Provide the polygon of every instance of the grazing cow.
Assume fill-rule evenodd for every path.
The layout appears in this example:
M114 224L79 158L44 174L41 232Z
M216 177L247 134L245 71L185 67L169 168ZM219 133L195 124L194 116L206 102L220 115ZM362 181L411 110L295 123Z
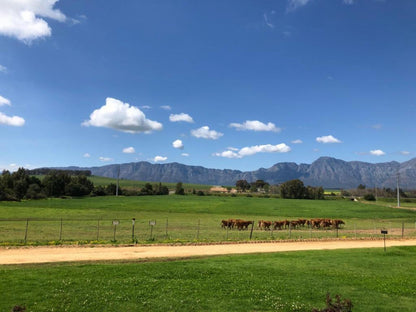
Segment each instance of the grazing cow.
M345 223L343 220L337 219L333 219L335 220L331 220L332 226L333 228L338 229L339 229L342 224L346 224Z
M274 221L273 224L273 228L276 230L277 229L281 230L284 225L284 221Z
M300 226L304 227L306 223L308 220L304 219L298 219L297 221L299 226Z
M258 227L263 230L270 230L270 228L272 224L272 223L273 222L269 221L260 220L258 223Z

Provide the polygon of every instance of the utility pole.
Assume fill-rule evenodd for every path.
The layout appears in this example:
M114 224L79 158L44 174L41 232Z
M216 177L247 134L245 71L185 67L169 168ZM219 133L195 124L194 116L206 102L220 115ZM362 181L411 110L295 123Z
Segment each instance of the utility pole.
M119 165L118 170L117 179L116 192L116 196L118 196L119 190L119 183L120 169L121 165Z
M399 181L400 175L401 174L397 173L397 207L400 207L400 196L399 185Z

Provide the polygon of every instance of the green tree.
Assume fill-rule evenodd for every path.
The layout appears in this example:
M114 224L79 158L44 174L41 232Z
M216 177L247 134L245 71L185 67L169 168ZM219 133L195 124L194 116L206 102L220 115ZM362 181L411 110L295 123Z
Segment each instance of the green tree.
M185 195L185 190L184 190L182 182L178 182L176 185L175 192L176 195Z
M251 186L250 183L247 182L247 180L238 180L236 183L236 185L237 189L242 190L240 191L244 192L249 189L250 189Z
M306 193L306 189L302 181L298 179L294 179L281 184L280 187L280 194L281 198L300 199L306 198L305 197Z

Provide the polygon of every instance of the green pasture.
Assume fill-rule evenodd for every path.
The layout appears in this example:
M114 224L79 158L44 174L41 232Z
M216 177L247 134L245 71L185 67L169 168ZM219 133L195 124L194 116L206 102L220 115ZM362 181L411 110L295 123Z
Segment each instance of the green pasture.
M381 228L389 230L389 237L398 236L416 236L416 211L395 208L374 204L368 204L343 200L291 200L253 197L201 196L188 195L184 196L171 195L169 196L149 196L127 197L122 196L88 197L77 199L51 199L14 202L0 202L0 244L4 245L25 243L36 244L82 243L86 242L107 243L115 240L118 243L178 242L240 240L247 240L251 238L257 240L282 239L299 239L379 237ZM254 225L252 235L250 229L243 231L221 229L220 220L235 218L255 221L262 220L288 220L320 218L343 219L346 224L337 233L333 230L311 230L306 228L276 231L260 231ZM112 220L119 220L119 224L115 229ZM134 229L134 241L132 218L136 218ZM151 226L148 221L155 221L155 225Z
M338 294L353 301L353 311L414 311L416 304L416 247L390 247L385 254L383 248L375 249L324 251L291 252L268 254L238 255L171 261L85 263L1 266L0 271L2 300L0 302L0 311L10 311L16 305L25 306L28 311L211 311L310 311L314 308L324 308L326 294L330 293L333 297Z
M130 189L140 190L144 187L147 182L153 185L159 184L159 182L151 182L131 180L119 179L119 185L121 188ZM91 176L87 178L92 181L95 186L106 186L112 183L116 184L118 179L99 176ZM183 187L187 192L191 192L195 189L196 191L200 190L204 191L208 191L213 186L201 184L195 184L183 183ZM177 183L163 183L161 184L167 186L170 190L174 191Z

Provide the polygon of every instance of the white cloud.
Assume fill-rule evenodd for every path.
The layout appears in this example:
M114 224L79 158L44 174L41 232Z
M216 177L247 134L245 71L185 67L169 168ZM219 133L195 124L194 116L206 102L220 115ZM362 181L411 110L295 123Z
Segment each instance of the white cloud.
M377 124L370 126L374 129L378 130L382 129L382 125L380 124Z
M291 141L292 144L301 144L304 142L302 140L298 139Z
M92 156L88 153L86 153L82 156L85 158L89 158Z
M4 66L0 64L0 72L7 73L7 68Z
M184 145L182 141L178 139L176 140L172 143L172 146L177 149L183 149L184 147Z
M223 137L223 133L218 132L214 130L210 130L210 129L208 126L204 126L198 129L192 130L191 131L191 135L197 138L211 139L214 140L219 139L222 135Z
M376 156L381 156L385 155L385 152L379 149L377 150L372 150L371 149L370 154Z
M169 158L162 156L155 156L153 160L155 162L163 162L167 160Z
M181 156L185 157L189 157L189 154L187 153L182 153Z
M4 97L0 95L0 106L6 105L10 106L11 104L10 100L6 98L4 98Z
M317 137L316 140L318 143L322 143L326 144L331 143L341 143L341 141L340 140L336 138L331 135L327 135L329 136L325 136Z
M105 157L101 157L103 156L99 157L99 160L103 162L108 162L113 161L113 158Z
M113 98L106 98L106 104L100 108L93 111L90 116L90 120L86 121L81 124L84 126L90 126L111 128L117 130L130 133L141 133L143 132L148 133L157 130L162 130L163 127L161 123L147 119L144 113L138 108L134 106L130 106L129 104Z
M232 123L228 126L238 129L236 130L244 130L261 131L265 131L280 132L281 130L282 129L276 127L274 123L269 122L266 124L256 120L248 120L243 123L243 124L236 123Z
M182 121L184 122L193 123L194 122L193 118L189 115L185 113L181 113L179 114L172 114L169 116L169 120L172 122L178 122Z
M406 156L412 154L408 151L401 151L400 154Z
M135 153L135 149L132 147L129 147L125 148L121 151L124 153L131 154Z
M143 105L142 107L141 105L141 108L147 110L151 109L151 106L147 105Z
M21 117L17 116L13 116L11 117L4 114L0 112L0 124L11 126L15 126L19 127L24 125L25 124L25 120Z
M162 105L164 106L159 106L163 109L169 111L171 110L171 107L168 105Z
M29 44L36 39L50 36L52 31L47 22L42 18L49 18L61 22L67 21L66 17L60 10L52 8L58 0L0 0L0 34L11 37L13 37L27 44Z
M288 0L287 6L286 8L286 12L290 12L295 10L303 6L304 6L310 2L312 0Z
M275 28L275 26L270 19L266 13L264 13L263 16L265 24L270 28L273 28L271 29Z
M220 153L215 153L214 156L229 158L242 158L247 156L251 156L258 153L286 153L291 151L290 147L283 143L275 145L268 144L264 145L258 145L247 147L245 147L237 151L233 150L227 150Z

